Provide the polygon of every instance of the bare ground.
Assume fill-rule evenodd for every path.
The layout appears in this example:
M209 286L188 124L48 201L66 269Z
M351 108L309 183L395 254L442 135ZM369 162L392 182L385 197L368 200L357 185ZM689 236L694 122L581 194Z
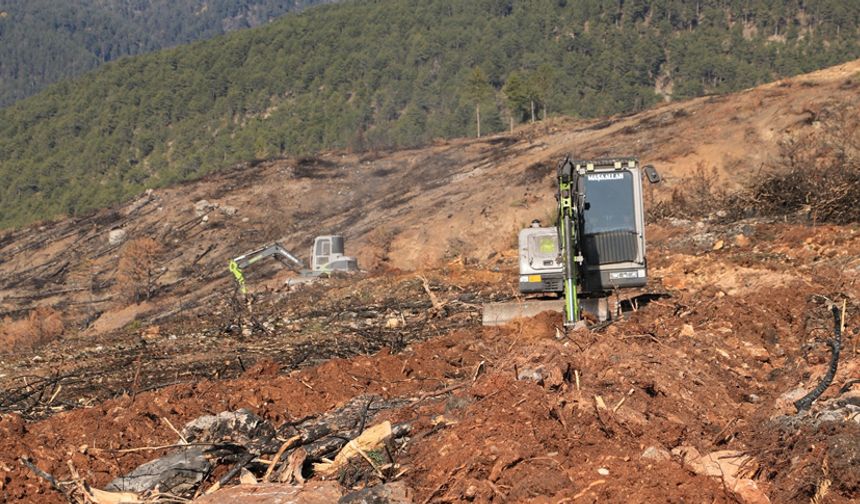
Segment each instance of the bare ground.
M670 191L701 161L731 180L751 173L774 152L780 136L815 125L816 112L857 94L858 62L728 96L705 98L606 121L560 121L486 139L453 141L418 150L371 155L327 154L317 159L284 159L238 168L193 183L158 191L121 207L0 235L0 308L5 316L20 318L39 306L51 306L63 314L67 332L48 345L0 352L0 496L4 501L62 502L62 497L18 461L25 455L62 480L69 478L69 459L88 482L98 487L164 451L121 451L176 443L172 428L204 414L246 407L276 424L326 412L363 393L414 399L373 419L410 422L414 430L395 455L418 502L735 502L810 502L853 502L860 496L860 458L857 332L860 228L757 220L729 223L669 220L648 228L651 285L625 304L628 317L600 330L557 339L560 316L547 313L500 328L480 327L480 304L516 298L515 230L533 218L547 218L552 207L551 171L558 158L569 150L579 155L636 154L662 169L668 183L651 197ZM254 300L250 307L236 300L226 259L275 238L300 253L316 233L345 232L348 248L370 272L306 286L285 287L286 274L271 266L248 273ZM107 243L109 230L155 238L165 246L154 298L133 305L118 297L114 277L120 246ZM792 404L826 372L832 326L826 300L847 303L847 328L835 382L807 414L797 415ZM701 474L692 451L750 457L737 481ZM372 473L346 482L348 486L375 483ZM213 203L197 216L193 204L203 198Z

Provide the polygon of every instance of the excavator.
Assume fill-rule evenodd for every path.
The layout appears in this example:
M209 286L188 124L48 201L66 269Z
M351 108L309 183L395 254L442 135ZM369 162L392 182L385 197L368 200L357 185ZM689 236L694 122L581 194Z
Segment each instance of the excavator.
M307 269L302 261L280 244L276 242L246 253L230 260L229 269L236 279L241 293L246 295L247 289L243 270L261 260L271 257L275 258L294 271L298 272L301 276L310 279L317 277L328 275L334 272L358 272L358 264L355 258L344 255L344 239L342 235L324 235L315 237L311 252L311 269Z
M652 183L660 182L660 175L652 165L640 167L638 159L632 157L576 160L567 155L557 168L557 219L554 226L543 227L538 220L519 232L519 290L523 295L555 296L559 299L527 299L522 301L485 305L482 316L484 325L499 325L518 317L531 316L544 311L562 311L565 328L584 326L586 312L593 319L605 321L611 318L608 295L621 289L645 287L647 280L647 265L645 253L645 222L642 183L642 173Z

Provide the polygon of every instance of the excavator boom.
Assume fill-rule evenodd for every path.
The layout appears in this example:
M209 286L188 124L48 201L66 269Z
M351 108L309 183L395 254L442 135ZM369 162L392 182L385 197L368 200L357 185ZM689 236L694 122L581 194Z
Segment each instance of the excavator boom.
M244 275L242 270L260 260L270 257L274 257L287 266L295 271L302 271L304 268L304 263L278 243L274 243L232 259L229 264L229 268L235 277L242 294L247 294Z
M244 268L260 260L273 256L292 269L299 271L305 268L304 263L278 243L275 243L232 259L240 268Z

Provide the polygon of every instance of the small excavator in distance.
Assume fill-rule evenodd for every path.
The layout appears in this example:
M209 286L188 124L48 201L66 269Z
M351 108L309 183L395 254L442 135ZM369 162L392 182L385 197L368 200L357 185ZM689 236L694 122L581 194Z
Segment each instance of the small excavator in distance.
M269 257L274 257L292 270L298 272L302 277L313 278L328 275L334 272L358 272L358 264L355 258L344 255L344 239L342 235L325 235L315 237L311 252L311 269L306 269L305 264L298 258L279 243L273 243L234 258L229 263L229 270L233 273L242 294L246 294L247 290L243 270L254 263Z
M602 322L610 317L609 294L619 289L645 286L647 282L647 266L645 252L645 222L642 183L642 171L651 183L660 182L660 176L652 165L641 168L637 158L613 158L575 161L568 156L558 165L557 222L553 227L542 227L538 220L519 232L519 290L524 294L560 294L561 302L553 300L526 300L521 302L489 304L484 307L483 325L498 325L517 317L530 316L548 310L563 311L565 327L583 326L583 309Z

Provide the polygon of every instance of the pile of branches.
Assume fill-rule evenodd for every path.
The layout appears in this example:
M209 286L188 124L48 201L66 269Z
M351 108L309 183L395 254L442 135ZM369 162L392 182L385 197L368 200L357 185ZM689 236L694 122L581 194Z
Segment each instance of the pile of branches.
M768 168L751 186L744 199L759 215L776 215L800 214L815 222L826 222L840 224L860 221L860 118L856 113L860 100L835 110L824 110L817 118L815 129L780 142L780 158L777 164Z
M731 192L719 180L716 169L708 170L702 163L674 189L670 198L652 204L648 211L648 218L653 221L669 218L697 219L717 216L728 221L748 217L792 217L819 223L845 224L860 221L860 116L856 113L860 104L859 100L813 114L809 121L811 127L779 142L779 158L750 177L743 189Z
M117 453L171 449L166 455L148 462L109 483L105 490L96 489L81 478L73 464L68 461L70 478L60 479L40 469L32 458L22 457L20 462L45 481L71 504L100 504L186 502L203 495L212 493L234 482L249 485L272 482L299 484L318 473L350 487L359 482L367 486L396 480L405 472L394 458L403 446L403 440L411 431L410 423L392 424L386 422L370 427L370 422L378 413L410 404L454 390L449 388L417 398L387 399L373 395L359 395L341 407L318 416L312 416L285 423L277 428L248 410L241 410L199 417L177 431L180 440L174 445L113 450ZM92 448L99 452L112 450Z

